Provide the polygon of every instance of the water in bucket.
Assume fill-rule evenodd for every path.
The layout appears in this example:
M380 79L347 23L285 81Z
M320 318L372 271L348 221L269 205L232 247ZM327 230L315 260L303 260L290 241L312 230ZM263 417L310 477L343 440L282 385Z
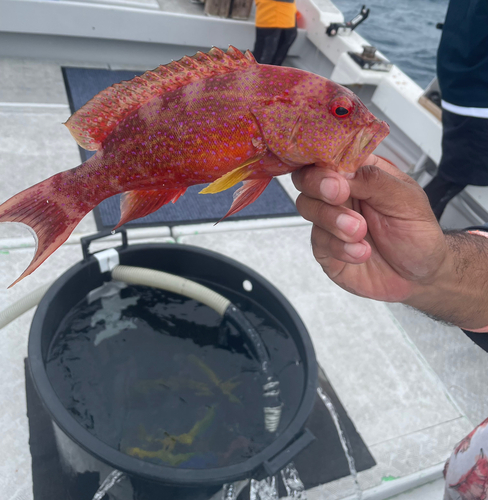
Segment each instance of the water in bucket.
M264 403L260 366L245 338L230 325L223 324L219 315L209 308L193 300L168 292L140 286L120 286L110 283L92 293L66 314L50 346L46 367L49 378L62 403L80 424L106 444L133 457L164 466L198 469L226 466L244 461L269 445L289 423L297 409L303 389L304 371L295 344L280 324L259 305L229 290L219 290L238 306L262 336L282 388L283 409L279 426L275 434L265 430L263 414Z

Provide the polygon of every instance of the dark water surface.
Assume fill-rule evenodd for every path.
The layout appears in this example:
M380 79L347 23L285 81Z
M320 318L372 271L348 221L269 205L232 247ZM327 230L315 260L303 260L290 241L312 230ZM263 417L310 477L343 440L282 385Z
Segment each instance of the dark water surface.
M448 0L405 0L401 1L391 0L366 0L362 2L354 0L333 0L334 4L343 12L346 21L351 20L360 10L364 3L370 10L369 17L356 29L371 45L375 46L388 58L422 87L425 88L435 75L436 54L442 31L436 29L436 24L444 22L448 4Z
M277 321L258 305L233 292L219 290L241 308L249 321L256 327L268 349L274 371L280 381L283 412L277 434L264 429L262 377L259 364L240 333L228 325L221 325L221 318L215 311L197 302L175 294L140 286L117 288L112 283L81 302L65 316L50 346L47 368L49 379L63 404L80 424L110 446L134 457L161 465L189 468L217 467L242 462L268 445L285 429L296 411L303 393L304 373L295 344Z

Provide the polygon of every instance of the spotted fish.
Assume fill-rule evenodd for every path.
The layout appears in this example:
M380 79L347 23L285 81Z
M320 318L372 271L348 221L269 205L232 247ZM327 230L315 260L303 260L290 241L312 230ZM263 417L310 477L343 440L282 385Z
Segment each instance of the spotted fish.
M12 197L0 206L0 222L17 222L25 224L35 232L37 246L34 259L14 284L30 274L65 241L84 216L106 198L121 193L121 218L118 226L151 213L182 196L190 185L209 184L200 193L217 193L243 181L243 185L235 193L232 205L224 217L234 214L258 198L274 176L285 174L312 163L351 175L389 132L388 125L374 117L351 91L325 78L298 69L257 64L249 50L244 54L231 46L226 53L217 48L172 62L105 89L69 118L65 124L79 145L96 153L80 166L60 173Z

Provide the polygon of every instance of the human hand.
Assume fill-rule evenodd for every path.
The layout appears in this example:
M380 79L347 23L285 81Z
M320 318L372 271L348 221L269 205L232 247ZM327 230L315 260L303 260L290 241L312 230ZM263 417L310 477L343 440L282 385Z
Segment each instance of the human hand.
M417 183L389 162L375 155L370 156L352 179L347 180L336 172L318 167L305 167L293 173L292 178L296 187L301 193L297 200L297 209L302 216L313 223L311 239L314 256L330 279L346 290L358 295L382 301L411 303L416 307L416 299L422 295L427 287L438 279L449 251L446 239L431 209L425 193Z

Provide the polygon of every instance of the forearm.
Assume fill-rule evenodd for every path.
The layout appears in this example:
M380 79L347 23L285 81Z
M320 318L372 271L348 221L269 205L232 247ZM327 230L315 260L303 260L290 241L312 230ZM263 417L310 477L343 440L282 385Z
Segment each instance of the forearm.
M419 284L405 303L418 309L435 318L469 330L475 330L488 326L488 238L464 232L451 232L446 234L446 239L448 250L446 257L431 283Z

